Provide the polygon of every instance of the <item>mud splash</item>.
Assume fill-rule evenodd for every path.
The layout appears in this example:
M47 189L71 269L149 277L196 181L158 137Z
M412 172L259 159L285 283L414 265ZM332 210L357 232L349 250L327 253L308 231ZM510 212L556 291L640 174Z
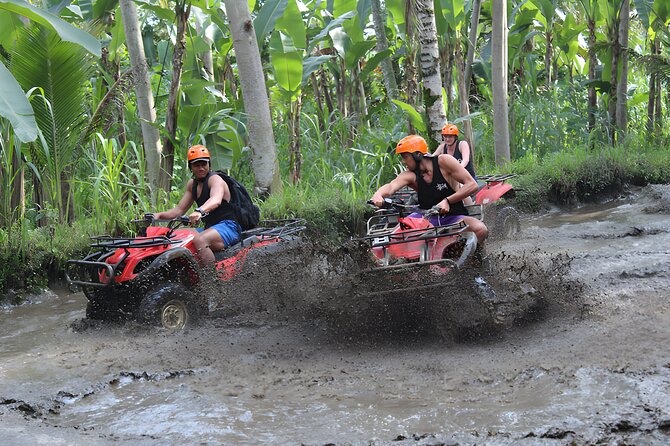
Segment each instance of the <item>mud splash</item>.
M211 316L234 320L237 324L259 325L281 322L324 322L333 333L350 341L394 339L398 336L438 336L448 340L486 336L539 319L547 315L546 309L561 307L560 315L568 311L579 311L582 288L578 281L564 277L572 262L569 256L544 254L538 251L520 254L492 253L483 262L446 274L426 267L395 272L379 272L365 244L352 240L339 245L325 245L315 241L290 242L271 256L251 256L246 260L254 266L231 282L208 284L205 289L210 298Z

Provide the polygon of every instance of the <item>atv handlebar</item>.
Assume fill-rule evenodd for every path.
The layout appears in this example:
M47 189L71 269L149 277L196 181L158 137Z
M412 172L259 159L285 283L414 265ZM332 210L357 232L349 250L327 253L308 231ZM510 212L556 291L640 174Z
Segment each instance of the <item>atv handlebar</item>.
M400 213L419 213L427 217L437 215L441 212L439 206L434 206L429 209L422 209L415 205L410 205L406 204L399 198L392 197L390 198L384 198L384 201L379 209L382 210L394 210ZM377 207L372 200L368 200L366 203L377 208Z

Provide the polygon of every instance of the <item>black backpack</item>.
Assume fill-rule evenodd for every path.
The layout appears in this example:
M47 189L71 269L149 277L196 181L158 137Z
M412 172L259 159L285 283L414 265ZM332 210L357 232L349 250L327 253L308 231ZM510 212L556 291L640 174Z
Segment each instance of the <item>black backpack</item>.
M240 225L243 231L251 229L257 226L260 220L260 209L252 201L245 187L235 179L221 171L215 171L214 173L222 177L227 184L231 195L230 204L235 214L235 219Z

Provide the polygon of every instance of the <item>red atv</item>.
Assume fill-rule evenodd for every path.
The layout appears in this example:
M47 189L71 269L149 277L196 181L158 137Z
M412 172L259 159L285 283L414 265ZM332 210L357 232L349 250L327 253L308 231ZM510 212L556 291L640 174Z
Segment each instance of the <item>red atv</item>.
M512 185L506 181L517 176L514 174L502 174L498 175L485 175L478 178L486 183L475 195L475 204L481 207L481 217L491 232L492 236L498 238L509 238L520 231L520 218L517 210L506 201L515 197L515 191Z
M88 299L86 317L90 319L118 319L124 317L133 317L140 321L174 330L181 329L208 312L207 292L197 292L203 281L203 269L199 268L194 256L193 232L182 227L189 223L188 217L183 216L170 220L154 221L149 213L145 219L138 221L142 226L138 237L130 238L103 236L93 237L92 252L81 260L68 260L66 267L67 280L72 285L79 285ZM247 256L251 253L262 255L270 254L280 248L283 241L292 240L305 228L303 219L262 221L260 227L243 232L241 242L215 254L216 262L214 266L216 279L223 281L231 280L243 270ZM166 221L167 227L152 224Z
M480 186L476 194L472 197L475 204L466 206L470 215L483 221L489 229L491 237L501 239L509 238L520 231L520 219L518 211L508 202L515 197L515 189L507 180L516 177L516 174L500 174L498 175L484 175L479 178ZM406 187L392 195L406 205L416 205L418 201L416 190Z
M372 251L382 269L391 269L418 262L424 265L435 265L443 268L462 267L475 252L478 240L472 232L466 232L467 226L462 222L444 226L434 226L427 218L438 214L438 210L434 208L423 212L412 205L407 204L397 197L385 199L383 208L379 210L367 221L367 233L364 239L370 241Z
M422 299L421 307L429 307L428 315L437 331L446 337L453 338L457 332L498 325L504 322L498 308L498 296L480 274L480 252L475 234L469 231L463 222L440 226L433 225L428 219L439 211L435 208L425 211L418 210L415 205L405 203L406 196L386 198L383 206L368 221L366 234L362 239L369 244L375 265L364 271L360 283L369 286L360 295L366 297Z

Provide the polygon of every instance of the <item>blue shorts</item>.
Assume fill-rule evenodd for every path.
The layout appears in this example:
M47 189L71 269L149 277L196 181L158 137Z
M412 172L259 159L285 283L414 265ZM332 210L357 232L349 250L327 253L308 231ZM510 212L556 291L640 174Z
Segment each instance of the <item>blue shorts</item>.
M241 228L237 222L233 220L223 220L207 229L213 229L217 231L221 237L226 248L240 241L241 239L240 235L241 231ZM197 228L196 231L201 232L205 230L204 228Z
M426 218L433 226L443 226L455 224L463 219L464 215L450 215L442 216L434 215ZM408 217L417 218L422 218L423 214L416 212L409 215Z

